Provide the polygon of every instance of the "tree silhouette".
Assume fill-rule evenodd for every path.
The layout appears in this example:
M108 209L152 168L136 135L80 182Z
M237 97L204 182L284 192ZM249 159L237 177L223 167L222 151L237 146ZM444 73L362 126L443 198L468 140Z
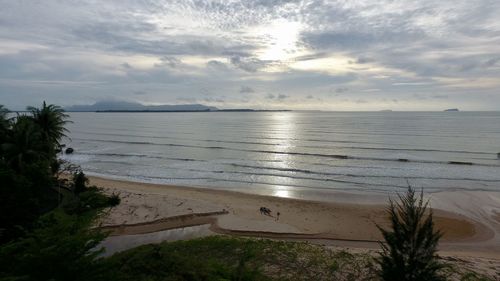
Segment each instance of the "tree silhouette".
M387 211L390 217L391 223L391 229L387 230L377 225L385 240L385 244L381 242L382 250L380 257L377 260L381 267L380 276L384 281L413 281L424 280L429 281L446 280L439 272L443 267L443 264L439 262L437 254L437 246L442 234L440 231L434 229L433 214L428 205L428 201L424 203L423 190L418 198L415 194L415 191L409 186L408 190L404 196L399 195L400 203L395 203L391 200Z
M51 104L47 106L44 100L41 108L30 107L26 108L31 112L34 122L39 126L46 141L53 144L58 145L61 138L67 136L64 134L68 131L64 126L70 121L67 121L68 115L64 113L64 111L61 107Z
M0 130L3 131L7 130L9 126L9 120L8 116L9 110L2 105L0 105Z
M26 164L31 164L36 161L43 160L48 160L50 157L48 151L50 147L44 140L40 129L31 119L31 117L22 115L17 117L15 122L13 124L11 129L6 136L4 141L2 144L2 150L6 161L11 167L17 171L21 171Z

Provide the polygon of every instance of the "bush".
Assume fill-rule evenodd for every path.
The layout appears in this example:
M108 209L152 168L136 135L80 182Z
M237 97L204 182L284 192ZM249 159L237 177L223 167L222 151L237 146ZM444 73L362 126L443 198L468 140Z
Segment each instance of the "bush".
M95 248L106 235L89 227L102 208L118 204L120 199L116 196L109 197L96 187L87 187L88 180L82 172L75 173L72 184L68 185L62 180L57 178L61 167L56 155L60 140L66 131L65 126L67 117L58 106L43 104L41 109L29 108L31 115L19 115L15 118L6 120L6 111L0 105L0 263L0 280L112 280L98 255L102 253Z
M62 207L69 214L84 214L87 212L98 212L104 208L116 206L120 203L120 199L118 195L112 194L114 195L109 196L103 193L101 189L95 186L91 186L89 187L85 187L85 191L84 191L73 197L68 197Z
M36 162L24 168L31 173L28 175L17 173L4 162L0 160L0 245L11 240L21 236L32 228L33 224L39 216L57 207L57 193L52 187L52 180L43 170L43 166L38 166Z
M121 201L120 197L119 196L119 195L113 193L112 195L108 197L108 202L107 202L109 207L113 207L119 205Z
M85 191L87 187L86 186L88 183L88 179L82 171L78 171L73 174L73 190L76 194L80 194L80 193Z
M150 280L174 281L175 280L228 280L240 281L269 280L256 269L249 269L245 264L245 257L239 260L238 266L231 266L215 258L192 255L189 243L176 242L171 244L165 243L158 245L150 245L139 247L128 253L117 255L107 260L109 269L117 273L117 279L125 281Z
M70 216L59 210L43 215L34 230L22 238L4 245L0 249L0 280L62 280L109 280L110 276L98 257L101 252L95 248L106 237L102 232L88 228L94 217L90 216Z

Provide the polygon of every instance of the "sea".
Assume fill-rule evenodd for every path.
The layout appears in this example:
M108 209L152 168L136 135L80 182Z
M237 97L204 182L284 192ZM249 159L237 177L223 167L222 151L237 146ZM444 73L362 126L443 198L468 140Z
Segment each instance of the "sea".
M287 111L283 112L191 112L165 113L102 113L92 112L70 113L69 138L64 141L67 146L74 148L74 154L62 154L62 158L80 166L88 175L143 182L214 188L285 197L307 198L309 194L327 194L332 191L389 193L403 191L409 186L429 192L469 190L500 191L500 112L314 112Z

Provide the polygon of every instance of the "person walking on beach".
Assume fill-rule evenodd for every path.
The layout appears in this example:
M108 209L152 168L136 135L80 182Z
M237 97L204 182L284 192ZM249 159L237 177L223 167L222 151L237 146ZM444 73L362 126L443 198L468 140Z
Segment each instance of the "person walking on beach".
M277 212L276 215L276 221L278 221L279 220L280 212Z

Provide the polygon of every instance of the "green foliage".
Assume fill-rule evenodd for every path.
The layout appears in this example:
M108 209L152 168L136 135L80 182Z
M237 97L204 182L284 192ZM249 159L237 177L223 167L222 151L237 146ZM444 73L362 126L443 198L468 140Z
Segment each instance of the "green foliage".
M57 207L57 199L58 195L55 186L57 181L53 178L54 171L58 166L52 164L56 162L56 154L53 149L62 135L51 133L52 137L48 137L46 131L52 132L61 130L58 126L65 123L66 116L57 107L44 105L43 110L34 110L33 115L19 115L15 118L7 119L7 110L0 105L0 128L3 132L0 139L0 182L2 182L0 189L0 244L19 236L25 231L29 231L36 220L39 216ZM44 125L39 120L52 119ZM53 116L49 118L42 117L48 115Z
M106 262L111 270L117 272L117 279L125 281L130 280L223 280L240 280L244 281L259 280L266 280L267 278L254 272L250 272L244 269L238 271L212 258L204 259L198 259L192 256L187 255L182 252L177 250L169 251L168 247L163 247L159 245L153 245L146 247L141 247L136 250L133 255L127 256L116 257Z
M61 138L65 136L65 132L67 132L65 126L67 122L68 115L64 113L64 110L58 106L54 105L47 105L44 101L41 108L29 107L26 109L31 112L31 118L33 119L34 123L38 125L41 130L44 140L49 143L53 144L52 149L54 149L58 145Z
M0 105L0 143L3 143L5 137L7 133L7 131L10 127L10 120L8 117L8 115L9 111L2 105Z
M105 260L111 271L118 272L118 279L123 280L288 280L313 280L317 281L326 280L371 280L376 279L373 259L367 254L352 254L342 251L331 250L324 247L301 243L267 240L269 239L245 239L217 236L198 239L142 246L115 255Z
M52 188L54 181L44 170L45 167L36 162L24 166L25 174L18 173L3 161L0 161L0 198L0 224L3 231L0 231L0 244L4 243L14 238L21 236L25 231L29 231L39 216L57 207L57 192Z
M460 279L460 281L493 281L493 279L491 279L483 275L473 272L466 272Z
M121 201L121 200L118 194L113 194L108 197L107 203L109 207L113 207L119 205Z
M97 215L101 209L108 207L112 207L117 205L120 203L120 199L117 195L109 196L105 195L102 190L95 186L91 186L89 187L85 187L85 191L81 192L76 196L69 196L61 207L69 214L78 214L82 215L88 212L96 212Z
M38 222L37 227L23 238L4 245L0 248L0 280L102 280L108 280L110 275L97 256L102 252L95 248L106 235L88 227L93 220L93 216L70 216L59 210L43 216Z
M5 139L1 146L2 146L3 157L10 166L17 171L21 173L25 166L36 162L46 162L40 164L44 165L48 163L52 155L49 154L49 150L50 144L43 141L41 131L29 116L18 116L13 124L11 129L7 132Z
M410 186L405 196L399 196L401 202L396 204L391 199L388 211L391 222L391 230L386 230L378 226L385 240L385 244L381 242L382 252L378 261L381 267L380 275L383 280L391 281L446 280L440 272L444 265L438 260L437 251L437 246L442 234L434 229L434 224L431 210L427 215L428 207L428 202L423 202L423 191L418 199L413 189Z
M5 109L0 106L0 130L3 130L0 141L0 280L111 280L112 275L103 265L96 247L106 235L90 227L102 208L119 203L119 198L106 196L97 187L86 187L87 179L83 173L76 174L74 183L78 192L71 192L72 187L56 176L60 168L56 153L59 142L65 133L66 116L59 107L43 103L42 109L30 108L32 115L20 115L8 121Z
M88 183L88 179L82 171L78 171L73 174L73 191L77 194L81 193L81 192L85 191L86 187L86 186Z

